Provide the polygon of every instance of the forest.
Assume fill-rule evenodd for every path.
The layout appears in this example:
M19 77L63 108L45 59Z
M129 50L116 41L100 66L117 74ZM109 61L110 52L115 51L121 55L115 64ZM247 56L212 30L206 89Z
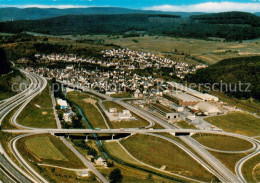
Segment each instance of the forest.
M260 56L254 56L252 57L246 57L226 59L221 61L216 64L212 65L205 69L198 70L196 74L187 75L185 79L190 82L199 83L208 83L212 84L217 83L222 83L231 84L232 90L235 89L235 85L237 85L237 91L232 91L230 89L226 90L226 86L223 85L223 89L225 93L229 95L234 97L243 99L243 98L247 99L251 97L260 100ZM238 87L239 82L244 83L241 87L241 92ZM249 92L246 91L247 87L247 83L250 83L250 87L248 88ZM218 89L221 87L216 85L216 87L220 87Z
M228 13L223 13L199 15L184 18L177 15L143 14L131 14L109 15L69 15L45 19L39 20L26 20L2 22L0 24L0 32L17 33L27 31L53 35L94 34L120 34L124 35L129 33L135 33L151 35L162 35L174 37L181 37L206 39L209 37L225 38L226 41L237 41L253 39L260 37L260 17L250 13L236 12L226 12Z

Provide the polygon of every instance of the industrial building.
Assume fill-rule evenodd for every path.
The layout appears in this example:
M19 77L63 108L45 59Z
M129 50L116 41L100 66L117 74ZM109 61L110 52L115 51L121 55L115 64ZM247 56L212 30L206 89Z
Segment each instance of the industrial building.
M183 85L179 84L175 82L168 82L169 86L170 86L176 90L182 91L188 94L200 99L204 101L217 101L219 100L218 97L208 94L205 94L198 91L192 89Z
M174 112L171 110L160 104L152 103L151 106L151 108L161 115L167 118L168 119L177 119L179 116L179 114L175 112Z
M174 92L173 92L169 94L164 94L163 97L173 102L178 104L179 105L183 106L196 105L198 103L204 101L200 99L186 93L180 91L176 91Z
M171 105L170 103L170 108L178 112L183 112L184 111L184 107L181 106L177 104L173 103Z
M218 108L218 107L212 104L205 102L201 102L194 106L196 108L200 111L202 112L206 115L213 115L221 113L221 112Z

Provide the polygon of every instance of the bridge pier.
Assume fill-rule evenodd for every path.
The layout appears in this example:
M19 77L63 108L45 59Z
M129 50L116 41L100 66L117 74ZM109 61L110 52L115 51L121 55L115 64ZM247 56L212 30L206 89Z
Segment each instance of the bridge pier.
M88 136L90 135L86 134L85 142L89 141L88 140Z
M114 134L112 134L112 140L114 140Z

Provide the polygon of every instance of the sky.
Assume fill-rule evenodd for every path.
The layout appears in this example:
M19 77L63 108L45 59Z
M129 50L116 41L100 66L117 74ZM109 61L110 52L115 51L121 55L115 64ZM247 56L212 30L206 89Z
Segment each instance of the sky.
M51 8L72 8L95 7L119 7L135 9L153 10L168 11L191 12L214 12L235 11L260 12L260 0L231 0L233 1L225 0L165 0L0 0L0 7L14 7L25 8L30 7Z

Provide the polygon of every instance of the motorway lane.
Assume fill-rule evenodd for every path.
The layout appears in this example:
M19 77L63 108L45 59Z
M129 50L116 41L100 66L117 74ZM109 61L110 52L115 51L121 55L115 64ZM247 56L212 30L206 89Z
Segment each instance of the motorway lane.
M45 79L38 76L34 74L23 72L25 73L27 77L29 77L32 83L31 83L29 88L23 93L23 92L18 94L10 99L1 104L0 119L0 124L6 115L19 105L27 100L27 98L31 96L32 94L39 93L44 85L46 81ZM3 148L1 146L1 153L5 155L5 159L1 158L0 157L0 162L2 162L6 171L9 171L12 175L14 177L17 179L16 182L20 182L24 183L31 182L36 182L36 181L32 179L29 175L19 168L7 155Z
M20 139L24 137L30 136L32 134L24 134L26 135L22 135L18 136L11 140L11 145L10 143L11 150L14 155L16 158L25 169L30 173L33 178L39 182L48 183L45 179L32 168L21 155L17 149L16 146L16 142Z
M31 180L27 178L22 174L15 168L11 165L7 159L1 154L0 155L0 163L5 169L5 171L10 172L10 174L15 178L10 178L10 181L20 182L21 183L27 183L32 182Z
M197 144L193 144L193 141L191 141L191 138L185 137L180 137L180 139L184 141L187 144L196 152L216 170L221 176L215 175L216 176L223 182L241 182L241 180L236 176L219 161L207 151L199 145ZM66 84L71 87L78 88L76 89L81 89L84 91L90 92L94 94L104 98L108 100L111 100L128 109L140 116L145 117L158 124L165 128L171 129L176 128L169 124L165 121L154 116L149 113L148 112L136 107L117 99L116 100L103 94L90 90L85 87L80 87L76 85L69 83L62 82L60 83Z
M5 169L4 171L1 167L0 170L0 182L7 183L15 183L15 182L5 171Z

